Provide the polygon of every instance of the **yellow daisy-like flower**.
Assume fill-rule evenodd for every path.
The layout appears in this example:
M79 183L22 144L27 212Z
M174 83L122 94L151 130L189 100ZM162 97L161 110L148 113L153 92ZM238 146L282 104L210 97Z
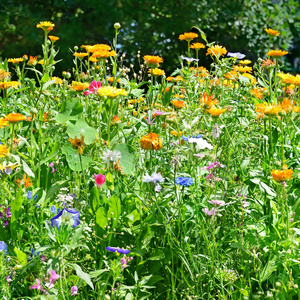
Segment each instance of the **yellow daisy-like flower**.
M104 59L109 58L107 57L112 57L117 55L115 51L113 49L112 51L102 50L103 51L99 51L93 52L93 53L91 57L95 58Z
M206 47L205 46L205 45L201 43L194 43L189 47L192 49L199 50Z
M213 106L211 108L206 110L206 111L214 117L219 117L222 113L226 111L226 109L217 108Z
M55 80L54 84L58 84L62 85L63 84L63 80L61 78L57 77L52 77L52 80Z
M48 37L51 41L53 43L60 39L59 37L50 35Z
M5 146L1 144L0 145L0 158L6 157L8 153L8 148Z
M84 89L89 87L89 84L87 83L75 82L77 81L72 81L72 86L71 84L70 90L80 91L84 90Z
M258 87L260 88L256 88L251 91L251 95L258 99L262 99L263 97L263 93L268 89L266 88Z
M300 75L298 74L295 76L293 76L291 83L292 84L296 86L300 86Z
M193 40L193 39L198 37L198 34L192 32L188 32L188 33L181 34L180 33L179 38L181 41L184 40L190 41Z
M213 107L216 107L214 106L220 102L216 99L214 99L214 95L208 95L205 91L202 96L203 97L199 99L200 105L202 105L205 109L209 109Z
M176 131L170 131L170 135L171 134L176 137L178 136L178 132ZM183 132L181 131L179 131L179 135L182 136Z
M30 56L28 61L28 65L33 66L37 64L37 56Z
M85 49L88 52L95 53L93 52L110 51L111 49L112 48L108 45L104 44L96 44L91 46L89 45L82 45L81 47Z
M147 64L148 67L151 68L155 68L159 66L159 64L163 62L163 58L158 56L150 55L145 55L143 58Z
M6 71L5 69L0 69L0 81L4 81L10 78L11 73Z
M209 48L208 49L206 55L213 55L218 57L226 54L227 52L226 48L219 45L214 45Z
M244 72L248 73L247 72L251 73L252 71L252 67L246 66L240 66L238 65L233 67L234 71L241 73L246 73Z
M36 25L37 28L40 28L44 30L45 31L50 31L54 28L55 24L54 24L49 21L43 21Z
M265 55L271 56L276 58L281 57L288 54L288 51L280 50L271 50Z
M165 74L164 70L162 70L158 68L154 68L152 69L153 68L149 69L148 73L153 74L155 76L160 76L165 75Z
M8 121L3 120L5 119L0 119L0 128L4 128L4 126L9 126L9 125Z
M236 70L235 71L231 71L225 74L224 77L230 80L237 80L238 76L238 74Z
M251 64L251 61L249 60L240 60L239 63L243 65L246 65Z
M257 81L255 77L248 73L243 73L242 76L247 77L249 80L250 78L250 83L253 84L255 84Z
M95 57L91 56L89 57L89 61L90 61L95 63L99 61L100 60Z
M295 113L299 112L299 107L296 106L296 102L294 102L288 98L284 98L281 103L280 105L283 110L287 113L292 112L297 112Z
M278 36L281 34L277 31L275 30L268 28L270 29L266 28L265 30L269 36Z
M141 148L146 150L148 149L153 150L158 150L162 148L162 140L163 139L159 138L159 135L155 133L151 133L144 136L140 139Z
M22 58L10 58L6 61L13 63L13 64L17 64L24 61L24 59Z
M113 83L114 79L118 84L119 82L120 84L121 80L119 77L118 79L115 77L111 77L107 80L112 83Z
M17 87L21 85L21 83L17 81L11 81L9 82L0 82L0 88L4 90L5 89L12 88L16 89Z
M258 103L260 104L256 104L256 110L254 110L260 114L257 117L257 119L259 119L264 116L270 116L268 117L277 116L279 119L279 113L284 113L284 111L280 105L275 105L267 103Z
M185 106L185 102L182 100L175 100L171 101L171 102L175 107L179 109L184 107Z
M283 73L278 73L277 76L281 78L282 82L285 84L292 84L294 80L294 77L296 77L288 73L287 74Z
M280 170L274 170L274 168L271 172L273 179L277 182L281 182L290 180L293 174L294 173L292 169Z
M115 87L111 86L106 86L99 88L97 92L100 96L105 96L109 98L115 98L119 96L127 96L128 94L128 92L127 91L123 89L119 89Z
M9 121L7 122L12 123L14 124L18 122L26 120L26 117L23 115L19 113L9 113L9 114L5 116L2 120L5 121Z
M89 55L88 53L81 53L77 52L73 54L75 56L79 58L83 58Z

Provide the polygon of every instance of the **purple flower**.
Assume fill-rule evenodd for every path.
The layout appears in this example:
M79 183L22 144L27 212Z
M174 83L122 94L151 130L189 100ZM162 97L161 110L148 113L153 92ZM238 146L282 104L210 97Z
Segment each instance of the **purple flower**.
M108 251L115 252L123 254L127 254L130 253L130 250L120 248L114 247L106 247L107 252Z
M49 165L49 167L53 168L54 167L54 163L52 161Z
M157 182L163 182L164 180L164 179L160 173L155 173L155 172L150 176L147 172L143 179L143 182L153 182L155 184Z
M37 289L43 291L41 292L46 292L46 291L41 284L41 280L37 278L36 279L37 284L30 287L30 289Z
M32 199L32 193L33 192L29 191L27 193L27 199L30 200Z
M214 215L216 211L215 212L215 208L212 208L210 211L206 206L204 209L203 207L203 211L206 215L210 216Z
M217 206L224 206L225 205L225 201L219 200L209 200L208 202Z
M63 221L66 222L73 221L73 228L79 225L80 223L80 219L79 221L80 213L77 211L72 210L74 209L70 209L64 208L63 210L59 212L56 216L50 219L52 226L52 227L56 226L58 230L60 226Z
M157 116L164 115L164 112L163 111L155 110L154 111L154 112Z
M8 206L4 211L6 214L6 218L10 218L11 217L10 206Z
M71 296L75 296L78 295L78 290L77 286L72 286L71 289Z
M157 123L154 123L155 119L155 117L151 122L150 118L147 118L146 121L149 125L154 125Z
M50 276L49 283L46 284L46 285L49 289L53 287L54 287L55 281L61 277L61 276L57 274L55 270L52 270Z

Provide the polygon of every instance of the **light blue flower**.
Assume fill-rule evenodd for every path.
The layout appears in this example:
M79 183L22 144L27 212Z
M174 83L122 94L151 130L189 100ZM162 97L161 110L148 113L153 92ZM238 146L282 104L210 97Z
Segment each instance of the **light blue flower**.
M33 192L29 191L27 193L27 199L31 200L32 198L32 193Z
M1 241L0 242L0 252L4 251L4 254L7 254L7 244L5 242Z
M183 186L189 186L193 185L193 178L189 177L178 177L175 179L175 183L180 185Z
M186 57L182 56L181 55L181 59L184 60L189 61L187 62L197 61L198 63L199 59Z
M234 57L238 59L242 59L246 57L246 55L239 52L235 53L228 52L227 55L227 56L232 57Z
M63 221L67 223L68 222L73 222L73 228L79 225L80 223L80 213L77 211L72 210L74 209L70 209L64 208L63 210L59 212L56 216L50 219L52 226L52 227L56 226L58 230L60 226Z

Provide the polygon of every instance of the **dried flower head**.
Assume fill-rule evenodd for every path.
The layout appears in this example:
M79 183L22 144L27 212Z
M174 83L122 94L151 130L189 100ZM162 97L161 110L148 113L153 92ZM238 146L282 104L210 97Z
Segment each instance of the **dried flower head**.
M85 145L84 142L84 137L82 134L80 139L78 139L76 135L74 139L68 139L68 142L69 140L71 144L74 149L77 149L79 154L82 154L83 153L84 145Z

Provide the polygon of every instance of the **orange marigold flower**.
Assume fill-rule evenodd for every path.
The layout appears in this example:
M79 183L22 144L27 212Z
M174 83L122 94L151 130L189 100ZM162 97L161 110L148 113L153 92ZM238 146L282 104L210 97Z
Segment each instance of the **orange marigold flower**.
M164 70L162 70L158 68L152 68L148 70L148 73L155 75L153 76L158 76L165 75L165 74Z
M251 91L251 95L255 97L255 98L262 99L263 97L263 91L264 93L267 89L268 88L264 88L258 87L260 88L256 88Z
M186 103L182 100L174 100L170 102L177 108L183 108L185 104Z
M12 63L15 64L25 61L24 60L23 58L9 58L7 61Z
M280 73L276 75L281 78L282 82L286 84L292 84L294 80L294 77L296 77L288 73L287 74L283 73Z
M120 120L118 115L114 115L114 116L110 124L113 125L117 125L121 123L121 120Z
M177 98L183 99L185 96L181 94L175 94L174 97Z
M298 74L295 76L293 76L291 83L292 84L296 86L300 86L300 75Z
M171 134L176 137L178 136L178 132L176 131L170 131L170 135ZM183 132L181 131L179 131L179 135L182 136Z
M269 116L269 117L273 116L277 116L279 119L279 113L285 113L280 105L275 105L267 103L258 103L260 104L256 104L256 110L254 110L260 114L257 117L257 119L259 119L265 115L265 116Z
M222 113L226 111L226 109L217 108L214 106L210 107L212 108L205 110L214 117L219 117Z
M89 61L94 62L95 62L95 63L99 61L96 57L94 57L90 56L89 59Z
M247 77L249 80L250 78L250 83L253 84L255 84L257 81L255 77L248 73L243 73L242 76Z
M30 178L28 176L27 178L25 174L23 174L23 176L22 180L18 178L19 179L15 180L17 183L19 189L20 184L23 183L25 188L25 189L33 185L33 184L34 183L30 182Z
M200 50L201 48L205 48L205 45L201 43L194 43L189 47L196 50Z
M292 169L278 170L274 170L274 168L271 172L273 179L277 182L281 182L290 180L293 174L294 173Z
M103 51L107 51L111 50L111 47L109 45L103 44L96 44L91 46L89 45L82 45L81 47L85 49L88 52L94 53L95 52Z
M179 38L182 42L182 40L190 41L193 40L193 39L198 37L198 34L192 32L188 32L188 33L181 34L180 33Z
M237 71L231 71L227 73L223 76L226 78L230 80L237 80L238 76L238 75Z
M267 69L272 68L276 66L276 61L274 61L269 59L265 59L263 60L262 60L261 64L262 68L266 68Z
M216 56L218 57L226 54L227 52L226 48L219 45L214 45L209 48L208 49L206 55L211 55Z
M83 58L89 55L88 53L83 53L77 52L73 54L75 56L79 58Z
M1 144L0 145L0 158L5 157L7 156L8 152L8 148L5 146Z
M295 112L299 112L299 107L296 106L296 102L294 102L288 98L284 98L281 103L281 105L280 103L282 109L287 113L292 112L292 111Z
M44 30L45 31L50 31L54 28L55 24L54 24L49 21L43 21L36 25L37 28L40 28Z
M57 77L52 77L52 80L55 80L54 84L58 84L62 85L63 84L63 80L61 78Z
M140 141L141 145L141 148L147 150L147 149L154 150L158 150L162 148L162 140L163 139L159 138L159 135L155 133L151 133L144 136L142 137Z
M72 86L71 84L70 90L80 91L84 90L84 89L89 87L89 84L87 83L83 83L75 81L72 81Z
M68 142L69 140L71 144L74 149L77 149L79 154L82 154L83 153L84 145L85 145L84 142L84 137L82 134L80 139L78 139L76 135L74 139L68 139Z
M53 43L60 39L59 37L50 35L48 37L51 41Z
M112 57L117 55L115 51L113 49L112 51L102 50L103 51L99 51L93 52L93 53L91 57L95 58L104 59L109 58L107 57Z
M204 106L203 107L206 109L209 109L219 103L220 102L216 99L213 99L214 95L208 95L205 91L202 96L203 97L199 99L200 104Z
M275 30L268 28L270 29L266 28L265 30L269 36L278 36L281 34L277 31Z
M277 58L281 57L288 54L288 51L280 50L271 50L265 55L271 56Z
M26 117L23 115L19 113L10 113L2 119L5 121L9 121L7 122L12 123L14 124L20 121L22 121L26 120Z
M163 62L163 58L158 56L150 55L145 55L143 58L147 64L148 67L151 68L156 68L160 65L159 64Z
M121 80L119 77L118 79L115 77L111 77L107 80L112 83L113 83L114 79L118 84L119 82L120 84Z
M21 85L21 83L17 81L11 81L9 82L0 82L0 88L4 90L5 89L12 88L16 89L17 87Z
M0 69L0 81L4 81L10 78L11 73L10 72L6 72L6 70L1 68Z
M28 65L33 66L37 64L37 58L39 57L35 56L30 56L28 61Z

